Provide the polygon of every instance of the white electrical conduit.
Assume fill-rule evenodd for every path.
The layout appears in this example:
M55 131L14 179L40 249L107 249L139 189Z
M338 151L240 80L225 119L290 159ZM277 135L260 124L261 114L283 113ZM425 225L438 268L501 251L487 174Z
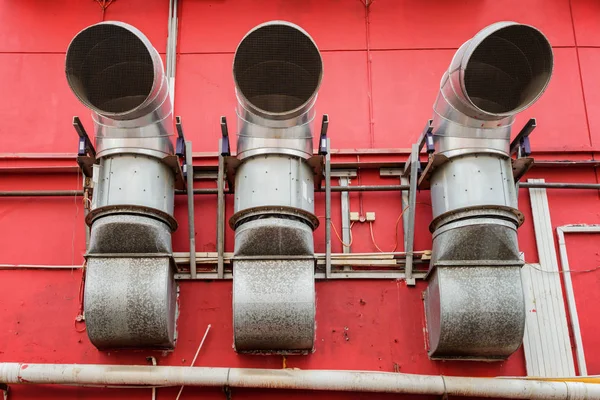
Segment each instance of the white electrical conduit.
M266 369L150 366L109 365L41 364L0 363L0 382L8 384L53 384L86 385L193 386L232 387L270 389L289 389L364 392L378 392L429 395L441 395L525 399L600 399L600 384L592 384L572 381L554 382L508 378L482 378L435 376L358 371Z

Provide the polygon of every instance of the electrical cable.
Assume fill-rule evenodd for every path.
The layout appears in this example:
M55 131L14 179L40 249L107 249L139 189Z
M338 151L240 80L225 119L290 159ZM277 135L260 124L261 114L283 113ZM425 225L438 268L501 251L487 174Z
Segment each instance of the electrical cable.
M531 268L540 272L553 274L572 273L570 274L577 273L587 273L594 272L600 270L600 266L598 266L594 268L586 270L582 270L556 271L547 271L540 268L535 267L533 264L526 264Z
M342 246L347 247L351 247L353 241L353 237L352 232L351 230L355 222L354 220L350 225L349 231L350 237L350 242L347 244L342 240L333 221L330 220L330 223L336 236L342 245ZM323 216L317 216L317 218L326 218Z

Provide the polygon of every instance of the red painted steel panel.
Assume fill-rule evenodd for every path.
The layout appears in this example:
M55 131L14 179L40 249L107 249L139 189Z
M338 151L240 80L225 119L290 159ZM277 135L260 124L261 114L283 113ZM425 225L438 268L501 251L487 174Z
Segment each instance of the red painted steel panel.
M571 48L554 48L554 73L546 91L536 103L528 109L517 116L512 135L516 135L529 118L537 118L538 126L531 137L531 143L534 151L578 151L591 149L589 134L580 78L576 50Z
M600 241L600 233L575 234L567 232L566 239L569 265L572 272L571 275L582 337L583 346L586 358L586 364L589 375L600 375L600 360L597 349L600 348L600 320L595 312L591 312L589 305L593 304L597 305L600 301L600 270L600 250L598 245ZM594 221L600 224L600 215ZM593 222L586 219L587 224Z
M483 1L479 0L449 1L423 0L416 2L409 0L375 0L370 7L371 35L371 48L400 49L429 48L457 48L481 29L494 22L506 20L530 24L540 29L546 34L553 46L574 46L573 31L568 0L505 0Z
M373 88L375 131L375 147L382 148L396 147L408 148L416 139L432 114L432 107L436 99L440 80L454 54L453 50L406 50L402 51L372 51L373 67ZM517 117L513 131L515 136L529 118L534 117L538 119L538 127L531 137L532 144L534 151L549 151L586 150L591 148L589 138L575 49L554 48L555 62L554 75L547 89L538 102ZM568 140L564 136L569 131Z
M235 147L235 97L231 73L232 53L243 34L259 22L279 18L298 23L312 35L324 51L325 75L317 106L317 128L322 112L331 115L330 135L333 149L409 147L430 117L441 77L454 51L372 51L373 138L369 128L369 101L364 4L359 0L262 1L240 0L181 0L179 51L183 53L226 52L230 54L184 54L179 56L176 95L176 115L182 115L186 137L194 142L194 152L217 151L220 115L227 115ZM84 334L74 331L81 271L0 271L0 361L124 364L147 364L145 357L153 354L161 365L189 365L208 323L213 326L196 365L206 366L284 368L282 356L260 357L236 354L232 349L231 282L185 282L181 284L178 346L174 352L98 352ZM422 295L424 281L409 289L403 281L337 281L317 283L317 352L306 357L286 357L287 368L395 370L408 373L489 376L526 374L522 349L504 363L432 362L426 357ZM372 48L455 48L484 26L500 18L533 24L544 31L555 46L573 46L573 38L568 1L518 0L445 2L434 1L374 0L370 10ZM64 78L64 54L0 54L0 73L5 95L0 98L0 152L74 152L77 141L71 126L71 115L81 116L91 136L93 132L88 112L72 95ZM83 205L80 198L0 198L0 230L3 234L0 263L68 264L81 262L84 249ZM541 159L591 159L593 153L565 154L561 152L590 150L576 50L555 48L555 76L541 101L517 119L514 135L529 117L537 117L539 126L531 138L534 151L559 151L540 155ZM48 1L0 2L0 52L63 52L77 30L100 20L102 11L92 0ZM162 53L166 42L168 1L117 0L107 10L106 19L122 19L139 27ZM376 212L373 234L378 247L388 252L396 245L396 223L401 212L400 193L350 193L351 211ZM600 223L600 199L596 191L548 190L553 227L570 223ZM585 345L591 355L600 344L595 335L600 327L594 318L599 273L573 275ZM150 390L114 390L15 386L11 395L16 399L44 398L149 398ZM595 70L600 63L597 49L580 49L581 65L594 148L600 151L599 115L600 97ZM71 175L2 175L0 190L71 189L79 186L82 177ZM216 195L195 196L197 251L216 251ZM273 399L279 398L392 399L398 396L387 395L241 390L233 389L234 398ZM596 45L598 36L593 22L600 13L592 1L572 0L579 45ZM592 169L534 169L528 176L555 182L599 182ZM415 250L431 248L429 191L418 193ZM527 218L518 240L528 262L538 262L528 192L521 189L519 206ZM594 267L599 261L591 238L568 238L572 269ZM188 251L186 197L177 195L175 215L181 225L173 237L174 251ZM367 222L353 226L353 252L377 252ZM377 171L363 171L350 184L397 184L396 178L380 178ZM223 399L222 389L185 388L184 396ZM340 194L333 193L332 220L341 234ZM315 251L325 252L323 218L315 234ZM315 214L324 216L323 193L316 193ZM159 399L174 398L178 388L159 389ZM597 357L588 357L589 373L600 373ZM233 250L233 231L226 227L226 251ZM227 195L227 219L232 215L233 197ZM336 253L343 249L335 235L331 246ZM339 160L366 160L370 157L340 156ZM398 227L398 250L403 248L402 228ZM214 182L198 182L196 187L214 187Z
M571 0L571 4L577 44L580 46L600 46L600 27L599 23L600 7L600 2L593 0Z
M181 2L180 27L180 53L234 52L239 42L248 31L258 24L272 20L285 20L299 25L311 35L322 50L364 49L366 45L365 6L358 0L332 0L328 1L314 0L263 0L259 3L252 0L207 0L203 1L185 0Z
M20 0L16 1L4 0L0 2L0 52L65 52L74 34L88 25L101 21L102 16L100 7L91 0L55 0L51 1L29 0Z
M2 78L3 94L0 98L0 153L18 152L25 153L30 152L43 153L60 152L77 153L78 137L72 127L72 115L79 115L87 129L89 136L93 135L93 128L89 111L79 103L69 89L64 73L65 54L0 54L0 74Z
M236 100L231 68L233 60L233 54L179 55L178 76L176 83L176 114L182 116L187 138L194 141L194 152L217 151L220 134L219 119L221 115L226 115L231 134L231 146L235 149L236 116L235 112ZM315 136L318 135L322 113L328 113L331 120L329 134L334 148L354 148L369 147L368 118L368 97L363 94L367 91L366 78L366 54L362 52L333 52L323 54L324 66L324 78L317 102L317 116L315 122Z
M432 108L438 93L440 80L448 66L454 53L451 49L438 51L375 51L371 53L372 63L374 126L375 148L409 148L417 139L427 122L432 116Z
M232 73L233 54L210 54L206 55L178 55L178 67L175 92L175 101L176 115L182 116L186 138L193 141L193 148L194 152L218 151L218 141L220 134L219 116L226 116L231 134L230 140L231 144L235 148L235 132L236 120L235 107L236 103Z
M598 74L598 68L600 64L600 49L594 48L579 48L579 56L581 67L581 72L589 122L590 128L590 138L593 149L600 150L600 74Z
M166 53L168 29L169 1L161 0L122 0L120 1L114 1L106 10L104 21L113 20L122 21L133 25L144 33L150 40L156 49L161 53Z
M84 212L82 197L34 197L18 198L2 197L0 201L0 232L4 233L2 237L2 249L0 253L0 264L82 265L85 247ZM3 174L0 180L0 190L73 190L81 187L82 178L80 174L56 174L42 175L18 174ZM18 286L13 290L21 290Z

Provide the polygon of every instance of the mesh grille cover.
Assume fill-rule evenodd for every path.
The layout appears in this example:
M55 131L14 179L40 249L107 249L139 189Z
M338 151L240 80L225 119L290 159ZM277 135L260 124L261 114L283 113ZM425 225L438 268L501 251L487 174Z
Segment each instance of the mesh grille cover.
M234 78L241 94L255 107L269 113L282 113L296 109L312 98L320 84L322 72L322 61L318 50L312 40L301 31L289 25L277 24L270 24L259 28L247 35L239 46L235 56L234 65Z
M468 96L475 105L486 112L495 113L506 113L525 106L535 99L544 87L551 73L552 67L552 51L547 41L541 33L530 27L521 25L505 27L495 32L483 40L474 51L470 58L465 71L465 87Z
M70 46L67 54L66 71L68 80L74 92L85 104L104 112L117 113L127 112L142 104L152 90L154 79L154 69L151 55L145 44L132 32L120 26L105 24L99 24L91 27L83 31L75 38Z

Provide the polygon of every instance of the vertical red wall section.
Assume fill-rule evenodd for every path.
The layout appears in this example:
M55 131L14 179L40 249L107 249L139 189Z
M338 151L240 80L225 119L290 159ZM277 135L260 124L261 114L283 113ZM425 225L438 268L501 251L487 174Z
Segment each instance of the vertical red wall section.
M600 7L595 0L499 0L493 1L373 0L368 8L359 0L180 0L178 51L175 96L176 114L182 116L187 137L192 140L197 153L217 151L219 116L227 115L232 132L235 126L235 99L231 71L233 53L241 37L256 24L278 18L299 24L313 36L323 52L325 73L317 111L331 115L330 135L334 149L409 148L430 116L442 75L456 49L484 26L499 20L514 20L541 28L555 48L555 74L544 97L517 119L515 133L530 116L539 120L531 140L538 159L594 159L600 155ZM145 356L154 355L160 365L189 365L208 323L213 326L196 365L278 368L355 369L433 374L488 376L526 374L522 349L502 363L434 362L427 359L422 297L425 281L410 289L401 281L351 281L317 282L317 352L305 357L259 357L237 355L232 349L231 282L181 282L178 345L173 353L131 352L99 352L76 327L81 271L77 270L0 270L0 361L72 363L146 364ZM147 35L161 54L166 50L168 0L115 0L104 12L94 0L0 0L0 190L73 189L80 187L81 177L77 173L11 174L8 168L37 166L27 154L54 153L45 163L62 166L58 153L74 153L77 144L70 117L79 114L91 133L89 113L69 91L64 75L64 55L70 39L85 26L104 20L121 20L135 25ZM78 198L0 199L0 264L81 264L84 250L83 205ZM400 228L396 240L395 223L401 211L398 193L351 194L351 209L377 212L374 234L380 248L390 251L403 236ZM598 272L574 276L584 344L589 351L588 373L600 375L596 314ZM600 200L598 192L548 191L553 227L571 223L600 223ZM149 390L107 390L83 388L21 387L14 387L13 399L150 398ZM209 196L196 196L197 251L215 251L216 198ZM572 270L592 269L598 265L598 238L583 235L567 238ZM233 390L233 398L350 398L391 399L397 396L239 390ZM535 169L526 176L556 182L599 182L596 170L582 169ZM520 231L521 248L530 262L538 261L527 190L521 190L520 207L528 219ZM430 249L430 207L418 205L416 248ZM354 226L354 252L375 252L367 225ZM186 388L184 397L225 398L221 390ZM175 251L187 251L186 223L174 235ZM360 184L392 183L374 172L361 172ZM340 227L339 194L333 194L333 221ZM186 221L185 200L177 199L176 218ZM324 251L322 226L315 234L316 252ZM159 399L175 398L176 389L159 389ZM316 197L317 215L324 208L322 196ZM227 250L232 248L233 233L227 228ZM429 203L428 192L421 192L419 203ZM334 251L341 251L341 244L334 242ZM233 202L228 198L228 217Z

